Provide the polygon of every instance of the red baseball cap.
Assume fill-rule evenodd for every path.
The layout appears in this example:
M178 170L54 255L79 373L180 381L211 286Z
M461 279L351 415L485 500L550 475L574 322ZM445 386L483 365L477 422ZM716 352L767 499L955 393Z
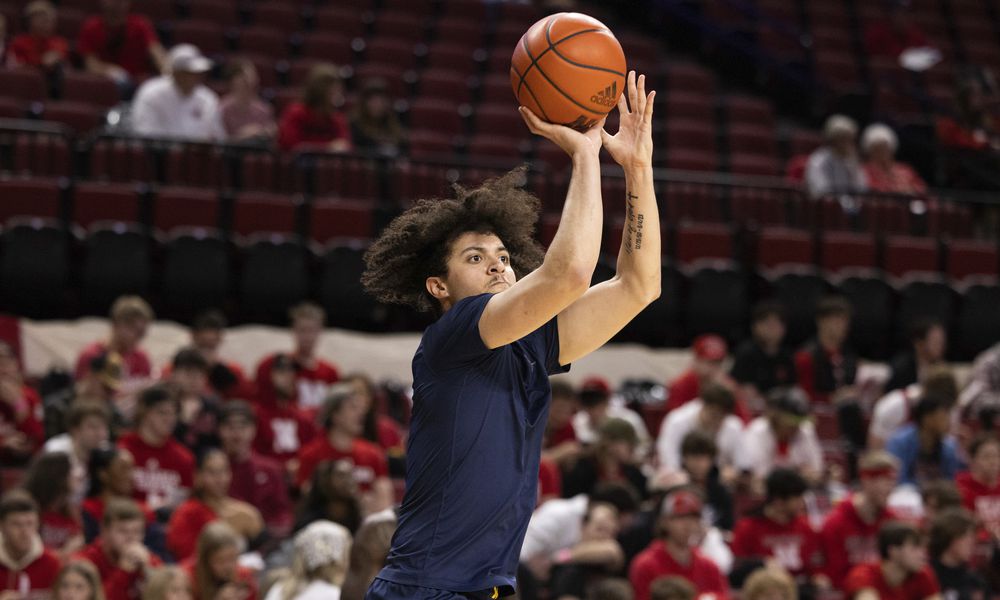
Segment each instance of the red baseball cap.
M728 353L728 348L726 342L722 337L711 334L706 334L695 339L692 345L693 350L696 357L703 360L714 361L721 361L725 359Z
M668 494L664 500L661 514L662 516L673 517L697 515L701 516L703 509L703 503L700 497L695 493L686 489L681 489Z
M581 392L586 393L600 394L606 396L611 395L611 387L607 380L598 376L591 376L584 380L581 387Z

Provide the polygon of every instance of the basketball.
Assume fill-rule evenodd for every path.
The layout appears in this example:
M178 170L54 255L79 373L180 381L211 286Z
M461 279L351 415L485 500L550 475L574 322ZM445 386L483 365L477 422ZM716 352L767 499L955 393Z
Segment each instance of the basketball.
M540 118L548 122L566 125L581 131L589 129L615 107L625 87L626 63L621 45L610 30L598 20L580 13L556 13L540 20L530 27L517 44L512 55L510 74L512 89L519 104L527 107Z

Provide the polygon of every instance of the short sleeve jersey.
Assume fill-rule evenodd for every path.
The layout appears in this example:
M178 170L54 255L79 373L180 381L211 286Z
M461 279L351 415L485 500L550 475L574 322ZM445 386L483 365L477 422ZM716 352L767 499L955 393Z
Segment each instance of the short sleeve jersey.
M555 318L516 342L490 350L482 342L478 322L492 295L485 294L462 299L425 331L413 360L414 391L412 421L407 447L406 493L399 511L399 520L386 565L378 577L397 583L467 593L493 587L514 588L519 553L536 500L541 447L551 395L548 375L568 370L558 363L559 347L557 324Z

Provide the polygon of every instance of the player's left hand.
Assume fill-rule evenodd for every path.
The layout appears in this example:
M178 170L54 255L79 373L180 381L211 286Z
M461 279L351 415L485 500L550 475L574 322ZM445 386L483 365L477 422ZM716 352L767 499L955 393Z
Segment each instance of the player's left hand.
M603 130L601 132L603 145L618 164L625 168L649 168L652 163L652 116L655 91L645 93L645 75L636 76L635 71L630 71L627 78L626 92L619 97L618 106L620 118L619 130L614 136ZM626 104L626 93L629 97Z

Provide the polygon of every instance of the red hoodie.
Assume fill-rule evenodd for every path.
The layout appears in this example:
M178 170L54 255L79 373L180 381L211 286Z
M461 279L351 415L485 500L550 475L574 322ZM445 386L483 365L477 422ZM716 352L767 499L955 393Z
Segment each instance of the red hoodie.
M79 553L78 557L89 561L96 567L103 583L106 600L138 600L141 596L141 587L145 580L145 569L137 569L133 572L125 571L112 561L105 551L102 540L98 538ZM150 559L150 567L156 567L162 564L159 558L151 554Z
M54 553L44 547L40 537L36 536L28 553L20 560L16 561L9 557L4 545L0 542L0 593L7 591L14 591L19 593L24 600L47 600L61 566L59 560Z
M877 516L874 522L866 523L858 514L851 496L839 503L828 515L820 531L820 540L825 553L826 564L824 570L835 588L843 589L844 581L851 568L861 564L880 560L877 542L878 530L885 522L896 519L897 515L891 509L885 508Z

